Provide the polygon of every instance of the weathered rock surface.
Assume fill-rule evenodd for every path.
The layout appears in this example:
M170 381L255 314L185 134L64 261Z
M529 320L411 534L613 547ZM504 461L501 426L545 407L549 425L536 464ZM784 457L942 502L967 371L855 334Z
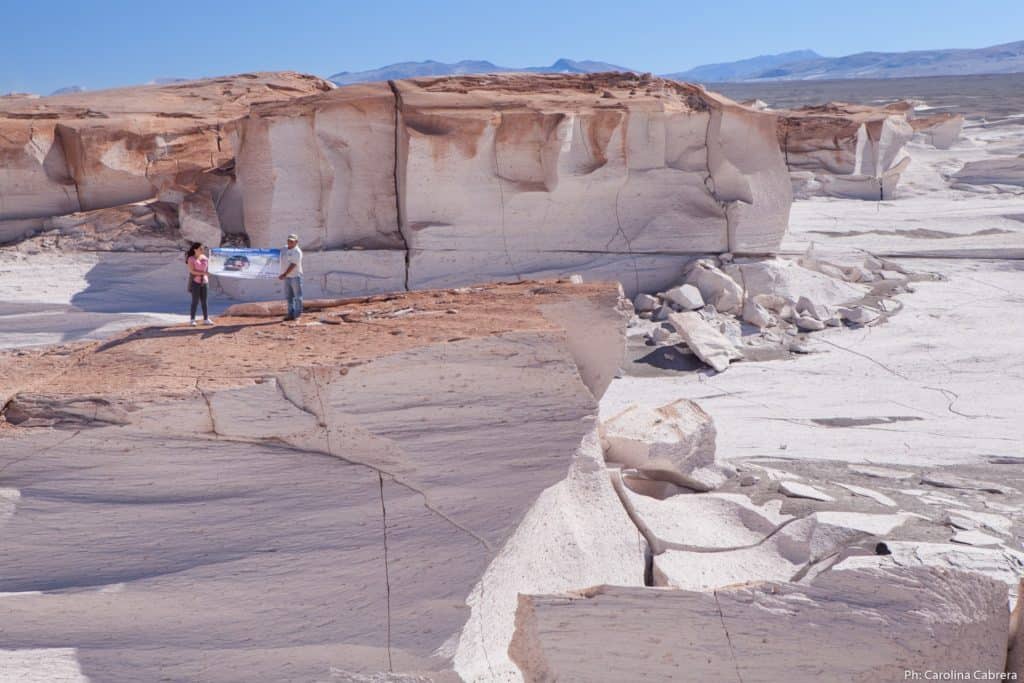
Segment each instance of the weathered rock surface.
M14 99L0 103L0 220L46 217L105 208L154 198L160 191L178 186L196 188L201 174L231 163L234 156L229 129L234 121L246 115L252 102L285 99L328 90L332 86L319 78L293 73L258 73L164 85L79 93L34 99Z
M780 111L779 142L784 152L796 195L802 197L816 194L873 200L889 199L895 196L896 186L911 160L903 148L916 131L921 131L934 146L945 150L957 140L964 118L955 115L917 116L908 102L899 102L881 107L874 107L832 102L827 104Z
M1004 587L988 578L949 570L901 569L830 572L819 576L810 586L768 583L703 592L676 591L604 586L571 595L522 595L516 618L516 634L509 651L528 681L741 680L747 683L790 681L813 683L825 676L835 681L902 680L906 671L1003 671L1007 625Z
M358 85L336 89L314 77L286 74L250 74L176 84L0 102L0 154L9 159L0 174L0 240L17 240L49 218L155 199L177 207L184 238L217 245L217 233L246 234L253 247L280 247L286 234L298 231L307 250L400 251L402 268L388 275L411 288L447 287L479 282L582 275L589 280L620 279L629 293L663 290L674 283L689 254L727 251L764 253L777 250L788 221L791 191L775 134L777 115L744 107L696 86L635 74L469 76Z
M481 582L484 572L543 491L563 480L580 443L594 428L596 401L621 358L625 321L616 286L547 283L398 296L345 305L352 323L268 328L266 320L222 318L215 329L151 328L76 349L73 355L41 354L0 375L15 390L0 437L5 488L20 491L3 526L0 593L21 593L4 606L5 648L71 648L83 674L96 680L145 680L162 676L185 680L314 680L341 671L364 675L390 671L450 678L455 642L473 667L508 644L519 562L544 562L545 585L557 591L584 581L642 582L644 565L640 539L620 508L603 505L600 497L615 499L593 446L578 456L569 480L546 493L507 575L501 563ZM552 321L562 306L572 306L577 315L568 329ZM488 622L483 632L462 629L477 608ZM571 548L578 515L594 527ZM566 515L561 530L551 523L552 508ZM608 324L591 345L584 333ZM465 604L477 584L481 595Z

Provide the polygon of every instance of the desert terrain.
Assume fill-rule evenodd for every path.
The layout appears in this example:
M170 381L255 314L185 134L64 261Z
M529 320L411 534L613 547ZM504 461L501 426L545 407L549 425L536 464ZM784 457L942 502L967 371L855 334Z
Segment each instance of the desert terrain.
M45 98L0 98L0 632L0 681L734 681L907 680L908 672L985 672L1024 676L1020 583L1024 573L1024 103L1007 96L1021 76L723 85L720 92L637 74L468 76L334 87L314 77L284 72ZM213 284L214 327L189 328L183 250L188 241L273 248L295 230L306 248L307 314L285 324L278 283L221 279Z

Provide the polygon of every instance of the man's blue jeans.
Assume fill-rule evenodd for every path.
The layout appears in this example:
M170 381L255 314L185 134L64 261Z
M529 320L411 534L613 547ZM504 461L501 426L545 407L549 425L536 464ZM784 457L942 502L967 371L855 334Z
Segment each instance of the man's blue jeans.
M303 308L302 275L298 276L285 278L285 294L287 299L288 309L288 318L299 318L302 313Z

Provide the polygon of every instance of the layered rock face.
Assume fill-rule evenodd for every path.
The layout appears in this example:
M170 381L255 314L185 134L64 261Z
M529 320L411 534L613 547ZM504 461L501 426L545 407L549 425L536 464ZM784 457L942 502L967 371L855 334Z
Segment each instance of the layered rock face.
M41 98L9 98L0 105L0 222L22 220L22 229L43 228L43 219L78 212L109 208L158 197L179 204L185 195L200 191L220 204L228 196L223 212L235 222L238 208L231 207L230 177L210 176L212 170L232 167L235 153L230 141L233 122L247 114L253 102L287 99L331 89L330 84L315 77L292 73L256 73L160 86L145 86Z
M473 76L374 83L336 89L314 77L286 73L245 75L185 83L3 102L1 114L0 240L15 241L31 233L73 238L64 216L84 214L75 224L107 225L110 215L88 215L115 208L136 215L139 206L159 202L170 210L175 239L219 245L226 234L260 247L279 247L288 233L298 232L307 251L331 253L313 273L314 294L338 294L328 281L346 280L345 295L367 292L352 286L359 274L413 288L583 273L591 279L619 279L630 293L661 288L675 276L688 254L728 251L766 253L776 249L787 226L791 194L784 161L776 143L777 115L750 109L692 85L635 74ZM114 248L136 228L121 223L118 238L70 241L82 248ZM263 283L227 283L224 293L243 298L266 296ZM148 251L156 244L143 234L140 241Z
M244 198L246 229L254 245L275 245L296 229L312 248L408 249L408 286L441 286L575 270L619 278L630 291L646 288L668 268L677 271L681 254L728 250L762 252L776 249L788 221L790 191L774 136L775 116L748 109L693 86L628 73L581 76L513 75L412 80L352 87L283 104L258 106L242 126L237 172Z
M883 107L871 107L838 102L792 110L780 111L779 141L792 177L794 192L799 198L817 194L875 200L893 198L901 175L911 161L903 146L919 131L936 147L946 150L957 140L963 121L962 116L946 114L916 117L911 102L902 101Z

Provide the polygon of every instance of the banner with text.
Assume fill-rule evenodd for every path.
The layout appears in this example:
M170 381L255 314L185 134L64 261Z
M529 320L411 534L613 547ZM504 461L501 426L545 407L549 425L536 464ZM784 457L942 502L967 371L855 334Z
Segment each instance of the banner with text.
M281 273L281 249L217 248L213 248L210 253L209 273L215 276L252 279L270 279L275 278Z

